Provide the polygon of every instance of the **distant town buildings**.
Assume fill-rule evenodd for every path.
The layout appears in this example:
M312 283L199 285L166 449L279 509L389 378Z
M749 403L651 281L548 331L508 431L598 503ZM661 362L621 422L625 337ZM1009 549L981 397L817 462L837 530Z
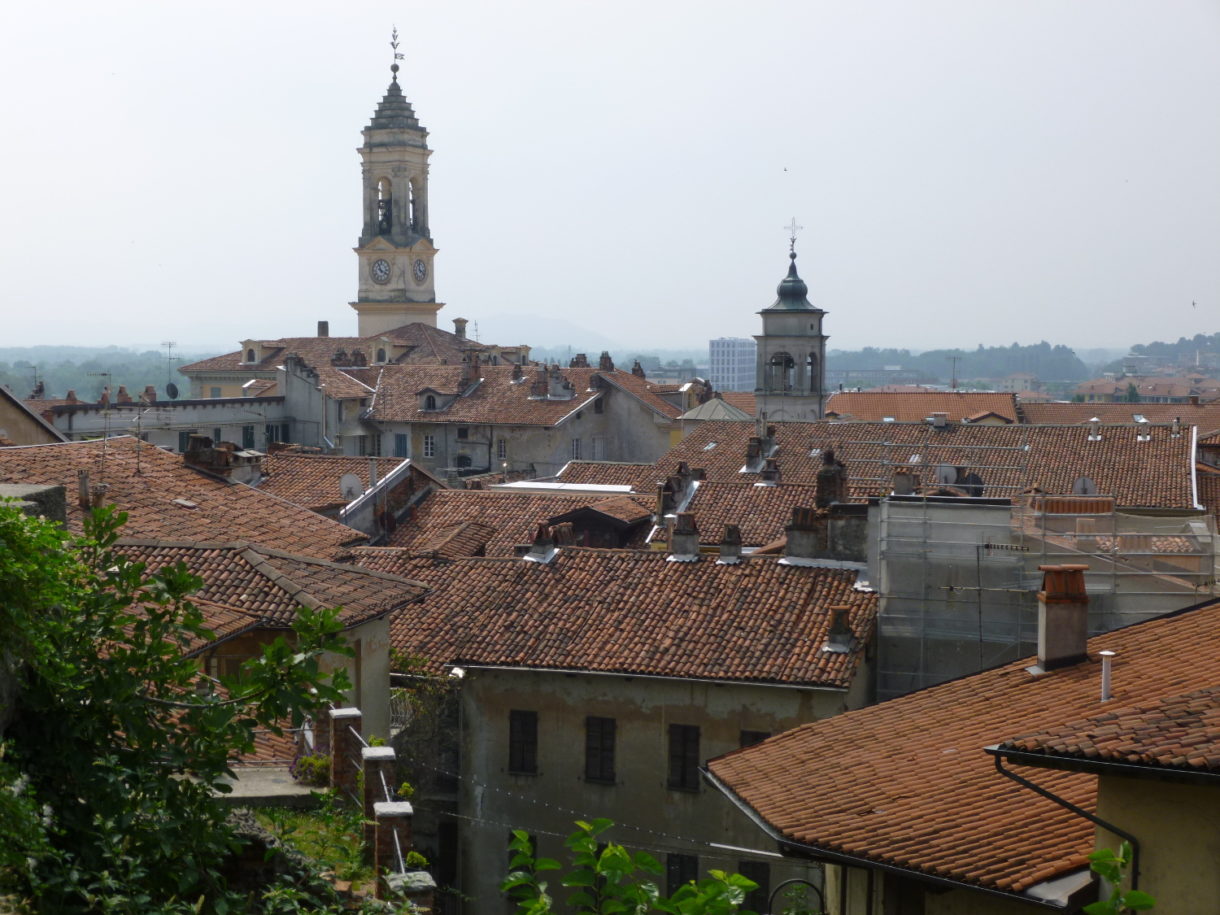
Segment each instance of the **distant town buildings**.
M716 391L753 391L755 386L756 358L757 345L753 339L730 337L721 337L709 341L709 352L710 366L709 379Z

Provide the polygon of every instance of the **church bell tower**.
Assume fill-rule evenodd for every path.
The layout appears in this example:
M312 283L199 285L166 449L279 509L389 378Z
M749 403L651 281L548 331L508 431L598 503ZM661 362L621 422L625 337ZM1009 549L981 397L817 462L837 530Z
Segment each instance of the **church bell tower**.
M825 351L827 336L821 332L825 312L809 303L807 285L798 275L796 267L795 239L796 225L793 220L788 272L777 288L777 301L759 313L763 321L762 334L755 336L757 350L755 400L757 413L768 421L814 421L824 418L825 382Z
M436 327L436 315L443 304L436 302L433 269L436 250L432 242L428 220L428 136L398 84L398 38L396 29L391 44L395 52L391 83L363 134L364 142L358 151L362 159L363 227L356 251L359 270L357 301L350 304L358 312L359 336L379 334L415 321Z

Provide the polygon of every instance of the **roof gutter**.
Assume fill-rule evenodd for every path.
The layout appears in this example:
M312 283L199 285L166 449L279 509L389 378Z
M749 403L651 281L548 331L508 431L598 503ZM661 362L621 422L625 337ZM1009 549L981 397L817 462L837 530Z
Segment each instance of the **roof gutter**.
M784 854L793 857L810 858L831 863L857 867L891 873L937 886L952 889L962 889L1058 911L1065 911L1069 906L1018 893L1014 893L927 874L923 872L789 840L767 822L739 796L705 767L701 767L700 772L709 783L723 794L760 829L777 843Z
M1005 777L1049 800L1076 815L1119 836L1129 842L1132 848L1131 877L1131 889L1138 889L1139 875L1140 845L1139 840L1133 835L1121 829L1027 779L1003 767L1003 761L1006 751L1000 750L998 746L985 747L985 751L993 755L996 770Z
M1198 426L1195 424L1191 424L1191 443L1188 458L1189 462L1192 497L1192 502L1195 508L1201 510L1205 510L1199 500L1198 487L1198 470L1196 464L1196 460L1198 441Z
M985 748L988 753L1006 758L1012 763L1050 769L1084 772L1099 775L1117 775L1141 778L1148 780L1179 782L1216 787L1220 780L1220 773L1172 769L1160 767L1072 757L1007 749L996 746Z
M836 687L740 679L727 679L720 680L703 677L671 676L617 671L602 671L579 669L517 666L469 663L461 660L456 660L444 663L445 668L458 667L469 670L486 670L574 675L603 676L669 681L678 681L710 684L715 686L740 685L803 690L811 692L823 692L844 693L848 692L848 687Z

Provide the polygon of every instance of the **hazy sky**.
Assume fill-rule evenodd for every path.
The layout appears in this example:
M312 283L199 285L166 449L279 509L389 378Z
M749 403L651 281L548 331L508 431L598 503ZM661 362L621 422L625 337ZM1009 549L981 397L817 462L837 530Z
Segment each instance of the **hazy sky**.
M442 324L465 315L490 342L562 342L568 322L625 345L702 346L709 337L753 335L786 267L786 223L797 216L799 266L836 348L1065 342L1080 348L1220 331L1220 2L1216 0L1069 0L838 2L576 2L129 2L5 3L0 11L0 164L0 344L158 343L235 348L241 338L309 334L326 317L334 334L355 332L356 240L360 230L359 135L388 84L390 25L401 30L404 90L432 136L430 206Z

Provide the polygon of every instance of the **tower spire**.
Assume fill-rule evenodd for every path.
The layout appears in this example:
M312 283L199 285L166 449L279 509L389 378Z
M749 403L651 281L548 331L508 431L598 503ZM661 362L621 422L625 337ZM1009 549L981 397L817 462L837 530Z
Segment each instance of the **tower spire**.
M393 62L390 68L392 73L392 82L397 82L397 75L400 68L397 61L404 59L404 55L398 51L399 43L396 25L392 27L392 33L390 45L393 52Z
M803 230L804 227L797 224L795 217L793 217L789 225L784 227L789 232L790 246L790 258L795 259L795 242L799 231Z

